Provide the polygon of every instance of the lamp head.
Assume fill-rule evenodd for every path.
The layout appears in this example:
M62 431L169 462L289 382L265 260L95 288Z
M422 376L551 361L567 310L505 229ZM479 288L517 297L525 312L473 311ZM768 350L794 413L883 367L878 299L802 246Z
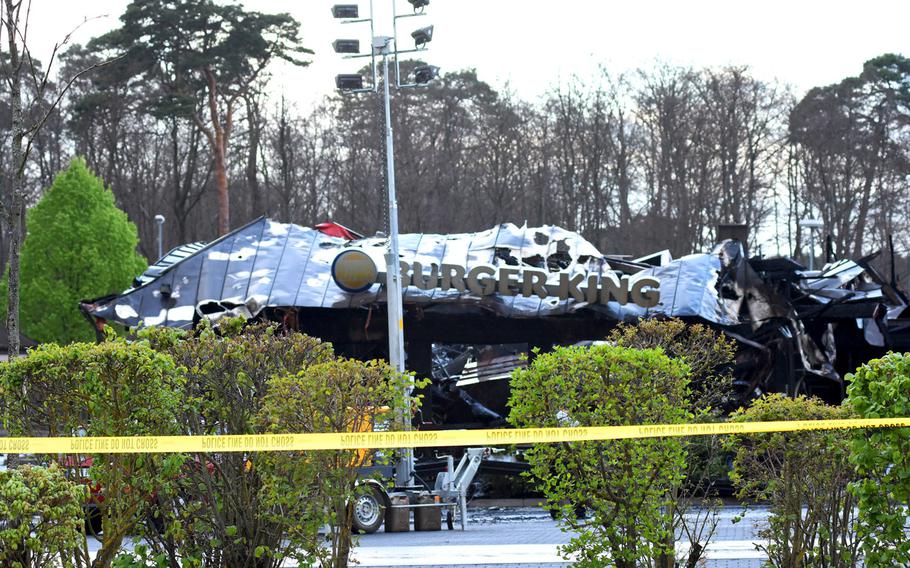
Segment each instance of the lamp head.
M822 220L816 219L803 219L798 222L800 227L812 229L819 229L823 228L824 224Z
M418 48L428 43L432 40L434 27L433 25L418 29L411 34L417 48Z
M437 78L439 71L439 67L431 65L419 65L414 70L414 82L417 84L425 84Z
M345 91L363 89L363 77L358 74L340 74L336 76L336 88Z
M345 53L350 54L356 54L360 52L360 44L359 40L353 39L338 39L333 42L333 48L336 53L343 54Z
M332 7L332 14L335 19L355 19L359 17L359 9L357 4L339 4Z

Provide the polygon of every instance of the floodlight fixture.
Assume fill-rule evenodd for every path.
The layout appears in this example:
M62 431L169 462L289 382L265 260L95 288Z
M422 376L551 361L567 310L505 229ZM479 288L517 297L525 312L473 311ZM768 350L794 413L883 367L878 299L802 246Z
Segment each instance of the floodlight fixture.
M336 88L345 91L358 90L363 89L363 77L358 74L340 74L336 76Z
M340 74L336 76L336 87L344 93L349 94L360 92L379 92L380 84L377 80L377 56L381 57L382 79L381 83L384 105L386 140L385 146L386 160L386 179L389 209L388 217L389 229L386 273L388 325L389 364L398 372L404 372L404 341L403 328L402 283L396 266L399 257L398 236L398 209L396 196L390 87L413 87L427 84L439 75L439 67L424 64L413 68L414 83L405 85L400 84L399 54L425 50L427 45L432 39L434 29L432 25L418 29L411 34L415 44L415 49L399 50L398 45L397 23L399 18L421 16L431 0L407 0L413 8L414 14L400 15L396 14L396 4L401 0L392 0L392 36L378 36L374 35L373 0L369 4L369 18L360 19L357 4L339 4L332 7L333 18L346 20L341 23L370 22L370 54L350 55L346 58L371 57L372 81L369 88L364 88L364 78L359 74ZM395 479L399 485L412 486L414 477L413 450L404 448L399 452L396 466ZM359 54L359 43L355 40L337 40L332 44L336 52ZM395 85L390 85L389 60L395 61ZM410 416L403 414L399 416L406 430L410 424ZM410 389L406 388L402 393L405 398L410 397Z
M431 65L422 65L414 68L414 80L415 84L422 85L434 80L439 75L439 67Z
M356 54L360 53L360 41L355 39L339 39L334 41L332 45L335 52L341 54Z
M335 19L355 19L359 17L359 9L357 4L340 4L332 6L332 14Z
M432 40L434 26L431 25L414 31L411 35L415 43L415 47L419 48L420 47L428 43Z

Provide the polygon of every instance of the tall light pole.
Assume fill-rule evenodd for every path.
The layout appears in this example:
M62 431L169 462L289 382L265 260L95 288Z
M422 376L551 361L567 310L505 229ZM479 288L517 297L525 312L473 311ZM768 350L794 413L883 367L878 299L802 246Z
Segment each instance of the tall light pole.
M391 116L389 72L388 58L393 37L373 37L373 49L382 55L382 75L386 139L386 159L389 229L389 249L386 255L389 362L396 373L406 373L403 330L403 306L399 262L398 231L398 210L395 181L393 135ZM414 467L413 451L409 448L402 448L396 466L396 479L399 484L412 486ZM404 430L410 429L409 409L404 408L399 419ZM412 387L408 385L405 399L410 397Z
M372 82L371 87L363 88L363 78L359 74L337 75L335 85L345 93L374 92L378 91L376 56L382 56L382 89L384 107L387 186L389 229L389 247L386 253L386 285L387 297L389 358L390 366L398 373L405 373L405 361L402 292L398 240L398 210L395 181L393 133L391 115L391 79L389 69L389 56L394 57L396 69L395 88L414 87L425 84L437 76L438 68L426 64L415 69L413 84L403 84L400 77L398 54L425 50L426 45L432 38L432 26L415 31L412 35L415 41L415 49L399 50L397 42L397 21L400 17L395 9L395 0L391 0L393 13L393 36L373 36L373 4L370 0L370 18L360 19L357 5L337 5L332 9L333 17L346 19L350 23L369 21L371 30L371 52L365 55L359 55L359 40L337 40L333 45L336 52L349 54L347 58L371 57ZM414 486L414 460L412 448L400 448L396 465L396 483L400 486ZM397 419L404 430L410 430L409 405L405 405ZM408 0L415 9L414 15L422 15L422 10L429 4L429 0ZM405 399L409 400L413 387L410 383L404 390Z
M815 243L814 230L823 228L824 224L823 221L817 219L807 218L799 221L799 225L800 227L809 229L810 244L809 269L810 271L814 271L815 250Z

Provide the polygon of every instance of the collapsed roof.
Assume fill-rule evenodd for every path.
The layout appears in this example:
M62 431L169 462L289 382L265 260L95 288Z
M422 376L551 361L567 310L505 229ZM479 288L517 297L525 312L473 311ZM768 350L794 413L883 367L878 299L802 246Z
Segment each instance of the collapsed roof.
M544 321L563 323L583 319L591 325L551 340L555 343L603 338L614 323L655 316L670 316L706 322L722 330L753 355L739 360L748 388L765 388L768 384L794 385L793 373L839 385L843 373L882 349L910 349L910 313L905 295L884 281L866 259L838 261L812 273L790 259L747 259L738 240L723 241L711 251L674 259L665 251L637 259L603 254L579 234L556 226L531 227L503 224L482 232L457 234L402 234L398 245L402 261L424 265L457 264L468 269L480 265L546 270L548 284L557 285L561 274L580 275L650 276L659 279L659 304L648 308L631 303L580 301L576 299L498 294L483 295L452 289L406 287L403 298L406 312L417 325L426 318L493 317L499 322L520 320L526 323L503 329L519 329ZM188 328L203 319L216 319L227 314L272 319L280 311L317 311L321 316L307 331L320 335L320 325L369 310L363 328L368 331L373 310L385 310L385 286L379 281L360 293L345 293L332 278L332 264L338 253L355 247L365 252L382 268L388 239L378 236L365 238L332 224L311 228L261 218L211 243L179 246L137 278L134 286L122 293L82 302L80 308L95 322L113 322L128 326L166 326ZM382 341L382 336L352 333L348 341ZM782 367L780 361L782 345L792 360ZM476 335L483 338L483 324Z
M346 309L385 303L385 287L378 282L362 293L350 294L339 288L331 276L331 265L338 253L355 246L370 255L378 266L385 266L386 237L350 239L310 228L261 218L211 243L193 243L173 250L136 279L135 286L119 294L83 302L83 310L92 316L131 327L160 325L186 328L228 306L244 306L253 318L264 308L284 307ZM532 227L504 224L481 232L449 235L429 234L401 234L399 246L402 261L419 262L424 266L454 263L470 268L481 264L542 268L551 272L550 284L556 284L559 273L577 274L602 273L651 275L661 280L661 303L653 309L613 302L603 305L567 299L493 295L483 297L455 290L423 290L411 285L404 290L404 303L444 309L480 309L505 317L541 317L563 315L584 309L597 311L615 320L631 320L655 314L701 317L715 324L732 325L739 319L733 306L718 296L716 282L722 260L716 255L692 255L673 261L665 252L662 257L665 264L658 266L620 257L605 256L579 234L554 226Z

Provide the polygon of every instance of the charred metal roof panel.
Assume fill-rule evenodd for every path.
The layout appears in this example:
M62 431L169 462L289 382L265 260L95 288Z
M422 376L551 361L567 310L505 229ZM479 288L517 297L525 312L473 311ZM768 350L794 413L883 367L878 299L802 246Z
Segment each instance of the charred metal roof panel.
M353 246L366 252L380 268L385 266L386 237L371 237L352 241L298 225L279 223L263 217L207 245L194 244L173 255L173 260L141 284L117 296L86 302L82 306L89 314L129 326L150 325L189 327L202 315L241 305L253 316L266 307L343 308L374 305L385 301L385 288L378 282L362 293L350 294L338 288L331 275L331 266L337 253ZM424 290L412 285L403 290L405 305L421 304L427 309L462 309L469 305L505 317L529 317L563 315L581 309L592 309L618 320L629 320L656 313L678 316L697 316L719 324L736 324L736 314L718 297L717 282L722 263L717 254L692 255L640 271L660 279L661 303L651 310L630 304L622 306L615 302L593 305L573 300L502 295L478 296L468 291L432 289ZM481 232L458 234L402 234L399 245L402 261L420 262L428 273L431 265L454 264L468 268L482 264L549 269L548 284L558 285L560 274L600 274L613 269L603 255L579 234L556 226L529 227L503 224Z
M172 249L154 263L147 268L145 272L136 278L134 285L139 286L152 280L167 268L172 265L194 254L206 246L206 242L195 242L179 246Z

